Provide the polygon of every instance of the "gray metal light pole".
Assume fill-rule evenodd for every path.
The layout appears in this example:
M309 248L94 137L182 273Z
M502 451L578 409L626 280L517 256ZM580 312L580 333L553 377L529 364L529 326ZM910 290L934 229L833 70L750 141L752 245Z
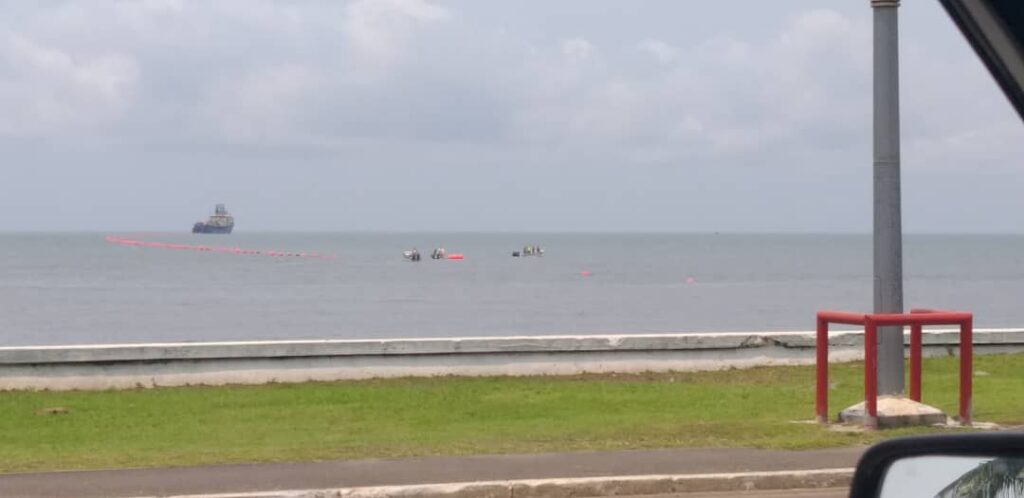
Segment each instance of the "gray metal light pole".
M873 58L874 62L873 74L874 116L873 124L874 178L874 312L879 313L899 313L903 311L902 240L900 178L899 64L898 59L898 13L899 0L871 0L874 20ZM883 327L878 332L878 394L902 394L904 390L904 348L903 337L899 327Z

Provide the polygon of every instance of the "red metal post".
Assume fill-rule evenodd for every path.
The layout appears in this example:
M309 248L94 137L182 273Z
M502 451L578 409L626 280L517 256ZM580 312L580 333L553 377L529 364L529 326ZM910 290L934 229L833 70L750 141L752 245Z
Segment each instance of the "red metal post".
M971 425L972 419L972 391L973 363L972 359L973 353L973 316L969 315L960 325L960 414L961 424L967 426Z
M816 345L816 414L817 422L823 424L828 423L828 321L819 314L817 321Z
M865 427L877 428L878 375L877 368L878 326L911 325L910 378L910 399L920 402L922 398L922 388L923 325L960 324L960 417L962 425L972 425L973 342L973 315L965 312L913 309L910 315L893 313L865 315L845 312L821 311L817 314L816 357L816 414L818 422L826 423L828 418L828 328L830 323L840 323L854 325L864 325L865 365Z
M830 311L826 310L818 312L818 317L826 320L827 322L832 323L852 325L864 325L865 314L837 311Z
M873 314L868 316L879 326L889 326L906 325L916 323L923 325L947 325L960 323L966 317L971 315L969 313L959 312L930 312L928 313L918 313L909 315L893 313Z
M922 398L921 386L922 368L922 325L918 323L913 323L911 327L910 362L910 398L915 401L921 402Z
M865 397L865 426L871 428L877 428L877 324L870 317L865 320L865 383L864 387Z

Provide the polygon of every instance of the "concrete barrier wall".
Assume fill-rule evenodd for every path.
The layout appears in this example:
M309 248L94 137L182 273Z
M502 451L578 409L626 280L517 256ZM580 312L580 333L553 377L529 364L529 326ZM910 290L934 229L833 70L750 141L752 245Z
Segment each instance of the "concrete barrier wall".
M250 384L416 376L466 375L565 375L585 373L710 370L759 366L809 364L814 363L814 332L726 333L573 336L474 337L468 338L230 342L17 347L0 347L0 390L52 389L116 389L140 387L192 385ZM975 354L1024 352L1024 329L976 329L974 338ZM832 332L830 338L830 361L850 361L864 357L861 332ZM956 355L959 333L947 329L924 332L925 355Z

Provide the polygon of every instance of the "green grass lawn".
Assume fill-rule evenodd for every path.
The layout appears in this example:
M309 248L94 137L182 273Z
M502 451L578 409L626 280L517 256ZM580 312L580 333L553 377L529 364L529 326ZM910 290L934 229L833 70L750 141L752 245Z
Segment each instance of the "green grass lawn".
M883 437L930 430L920 429L867 432L829 430L810 423L814 409L814 367L774 367L717 372L563 377L426 378L251 386L166 388L95 392L0 392L0 472L59 469L189 465L238 462L639 448L705 447L811 448L869 443ZM1024 355L980 356L975 359L975 419L1013 425L1024 424ZM957 412L957 359L927 359L924 374L924 399L952 414ZM857 402L862 394L862 366L853 363L832 366L831 413ZM64 407L69 413L40 415L42 409Z

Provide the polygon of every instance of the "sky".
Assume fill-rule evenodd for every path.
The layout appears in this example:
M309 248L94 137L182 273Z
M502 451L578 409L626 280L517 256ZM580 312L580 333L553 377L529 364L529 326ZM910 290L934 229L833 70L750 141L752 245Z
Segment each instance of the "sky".
M291 1L236 0L40 1L0 1L0 230L188 230L218 203L227 203L240 230L465 231L869 232L871 228L871 11L868 0L721 0L713 2L574 0L549 1L407 0ZM903 220L906 232L1024 232L1024 126L935 0L906 0L900 6Z

